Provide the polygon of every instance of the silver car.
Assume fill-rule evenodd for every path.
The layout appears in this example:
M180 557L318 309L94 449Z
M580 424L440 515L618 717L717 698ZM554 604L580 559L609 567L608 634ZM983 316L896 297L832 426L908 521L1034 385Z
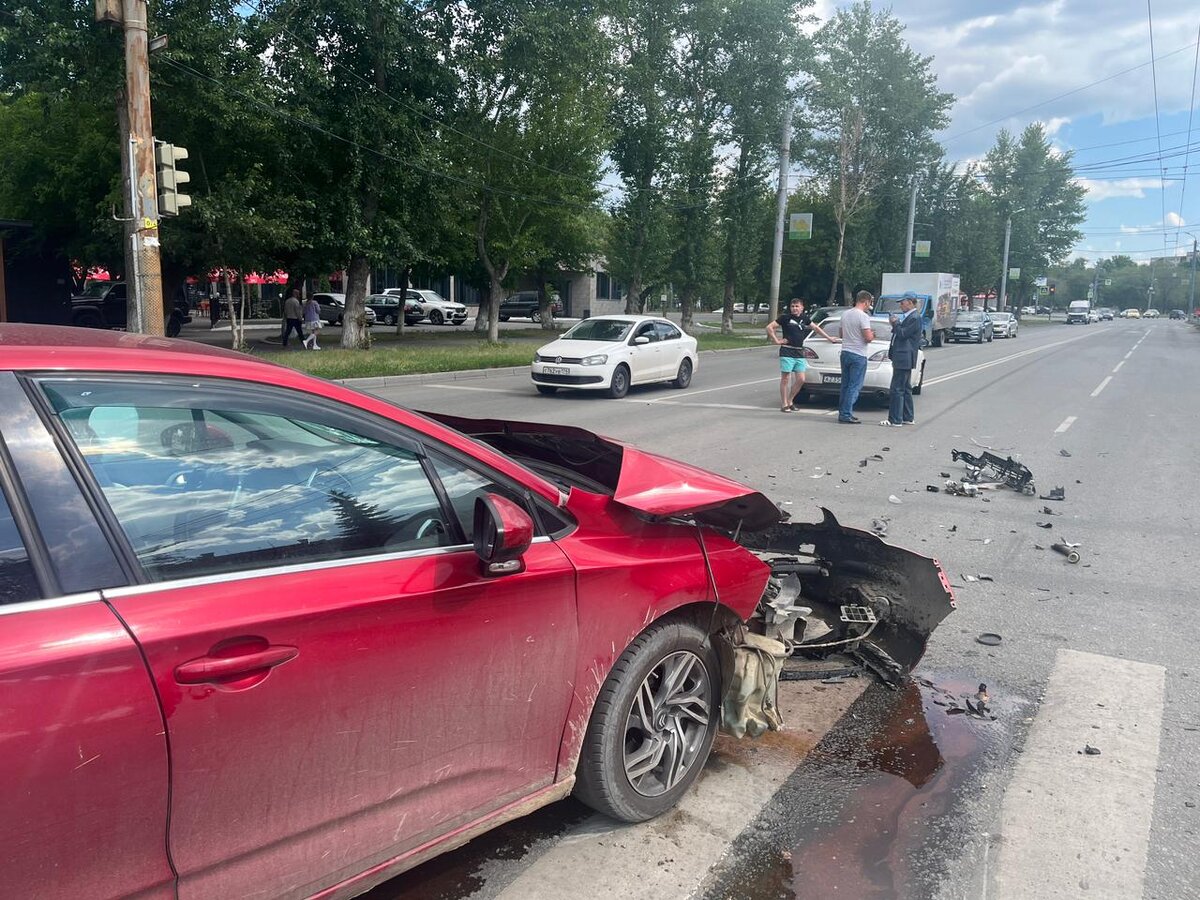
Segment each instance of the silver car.
M841 344L833 344L814 332L805 340L803 352L808 368L803 394L810 396L820 394L830 395L839 393L841 386ZM871 325L875 340L868 346L868 361L862 392L863 396L873 396L882 402L888 399L892 374L892 365L888 354L891 337L891 324L875 321ZM916 365L912 375L912 393L917 396L922 392L926 357L923 350L918 350ZM832 337L840 337L841 315L844 310L839 310L820 321L821 328Z
M1019 323L1017 319L1013 314L1005 312L997 312L991 314L993 325L993 333L995 338L1013 338L1017 337Z

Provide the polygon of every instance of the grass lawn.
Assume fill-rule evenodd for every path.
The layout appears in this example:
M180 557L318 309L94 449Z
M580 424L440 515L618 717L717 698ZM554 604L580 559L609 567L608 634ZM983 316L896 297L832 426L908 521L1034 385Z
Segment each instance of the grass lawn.
M341 379L526 366L530 364L535 349L555 338L555 333L536 329L503 332L504 340L497 344L488 344L482 335L458 329L448 332L410 332L397 339L393 332L381 333L373 333L373 345L370 351L343 350L327 342L321 352L296 351L271 353L265 359L328 379ZM726 335L705 333L698 337L699 350L733 349L766 346L761 336Z

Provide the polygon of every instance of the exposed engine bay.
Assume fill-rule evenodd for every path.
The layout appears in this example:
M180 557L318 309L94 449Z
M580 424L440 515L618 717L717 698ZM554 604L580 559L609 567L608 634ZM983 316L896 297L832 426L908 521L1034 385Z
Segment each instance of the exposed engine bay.
M732 538L769 567L769 576L757 607L746 623L729 624L715 620L714 638L723 663L722 729L736 736L754 736L783 727L776 700L779 682L791 660L849 659L890 685L898 686L923 656L930 634L955 607L954 595L938 561L887 543L874 533L841 525L827 508L820 523L793 522L759 491L697 468L660 457L571 426L474 419L427 413L430 417L503 451L569 492L573 488L604 493L650 519L693 525L703 548L703 531L711 529Z

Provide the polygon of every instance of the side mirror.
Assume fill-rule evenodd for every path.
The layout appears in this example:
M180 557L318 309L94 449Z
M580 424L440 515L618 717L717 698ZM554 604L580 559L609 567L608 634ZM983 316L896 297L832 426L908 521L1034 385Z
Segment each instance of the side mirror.
M481 562L482 575L491 576L517 573L524 570L523 556L531 544L534 531L534 523L526 511L508 499L493 493L475 498L473 533L474 549Z
M650 338L644 335L640 335L635 337L633 341L633 345L645 345L650 343Z

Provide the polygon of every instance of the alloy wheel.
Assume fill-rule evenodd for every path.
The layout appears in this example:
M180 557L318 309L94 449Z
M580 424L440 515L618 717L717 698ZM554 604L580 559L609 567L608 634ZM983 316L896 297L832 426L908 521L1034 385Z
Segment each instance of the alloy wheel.
M646 797L660 796L670 790L691 772L705 748L710 716L709 697L711 690L709 673L703 661L695 654L686 649L669 654L653 668L640 685L626 721L623 762L626 776L634 790Z

